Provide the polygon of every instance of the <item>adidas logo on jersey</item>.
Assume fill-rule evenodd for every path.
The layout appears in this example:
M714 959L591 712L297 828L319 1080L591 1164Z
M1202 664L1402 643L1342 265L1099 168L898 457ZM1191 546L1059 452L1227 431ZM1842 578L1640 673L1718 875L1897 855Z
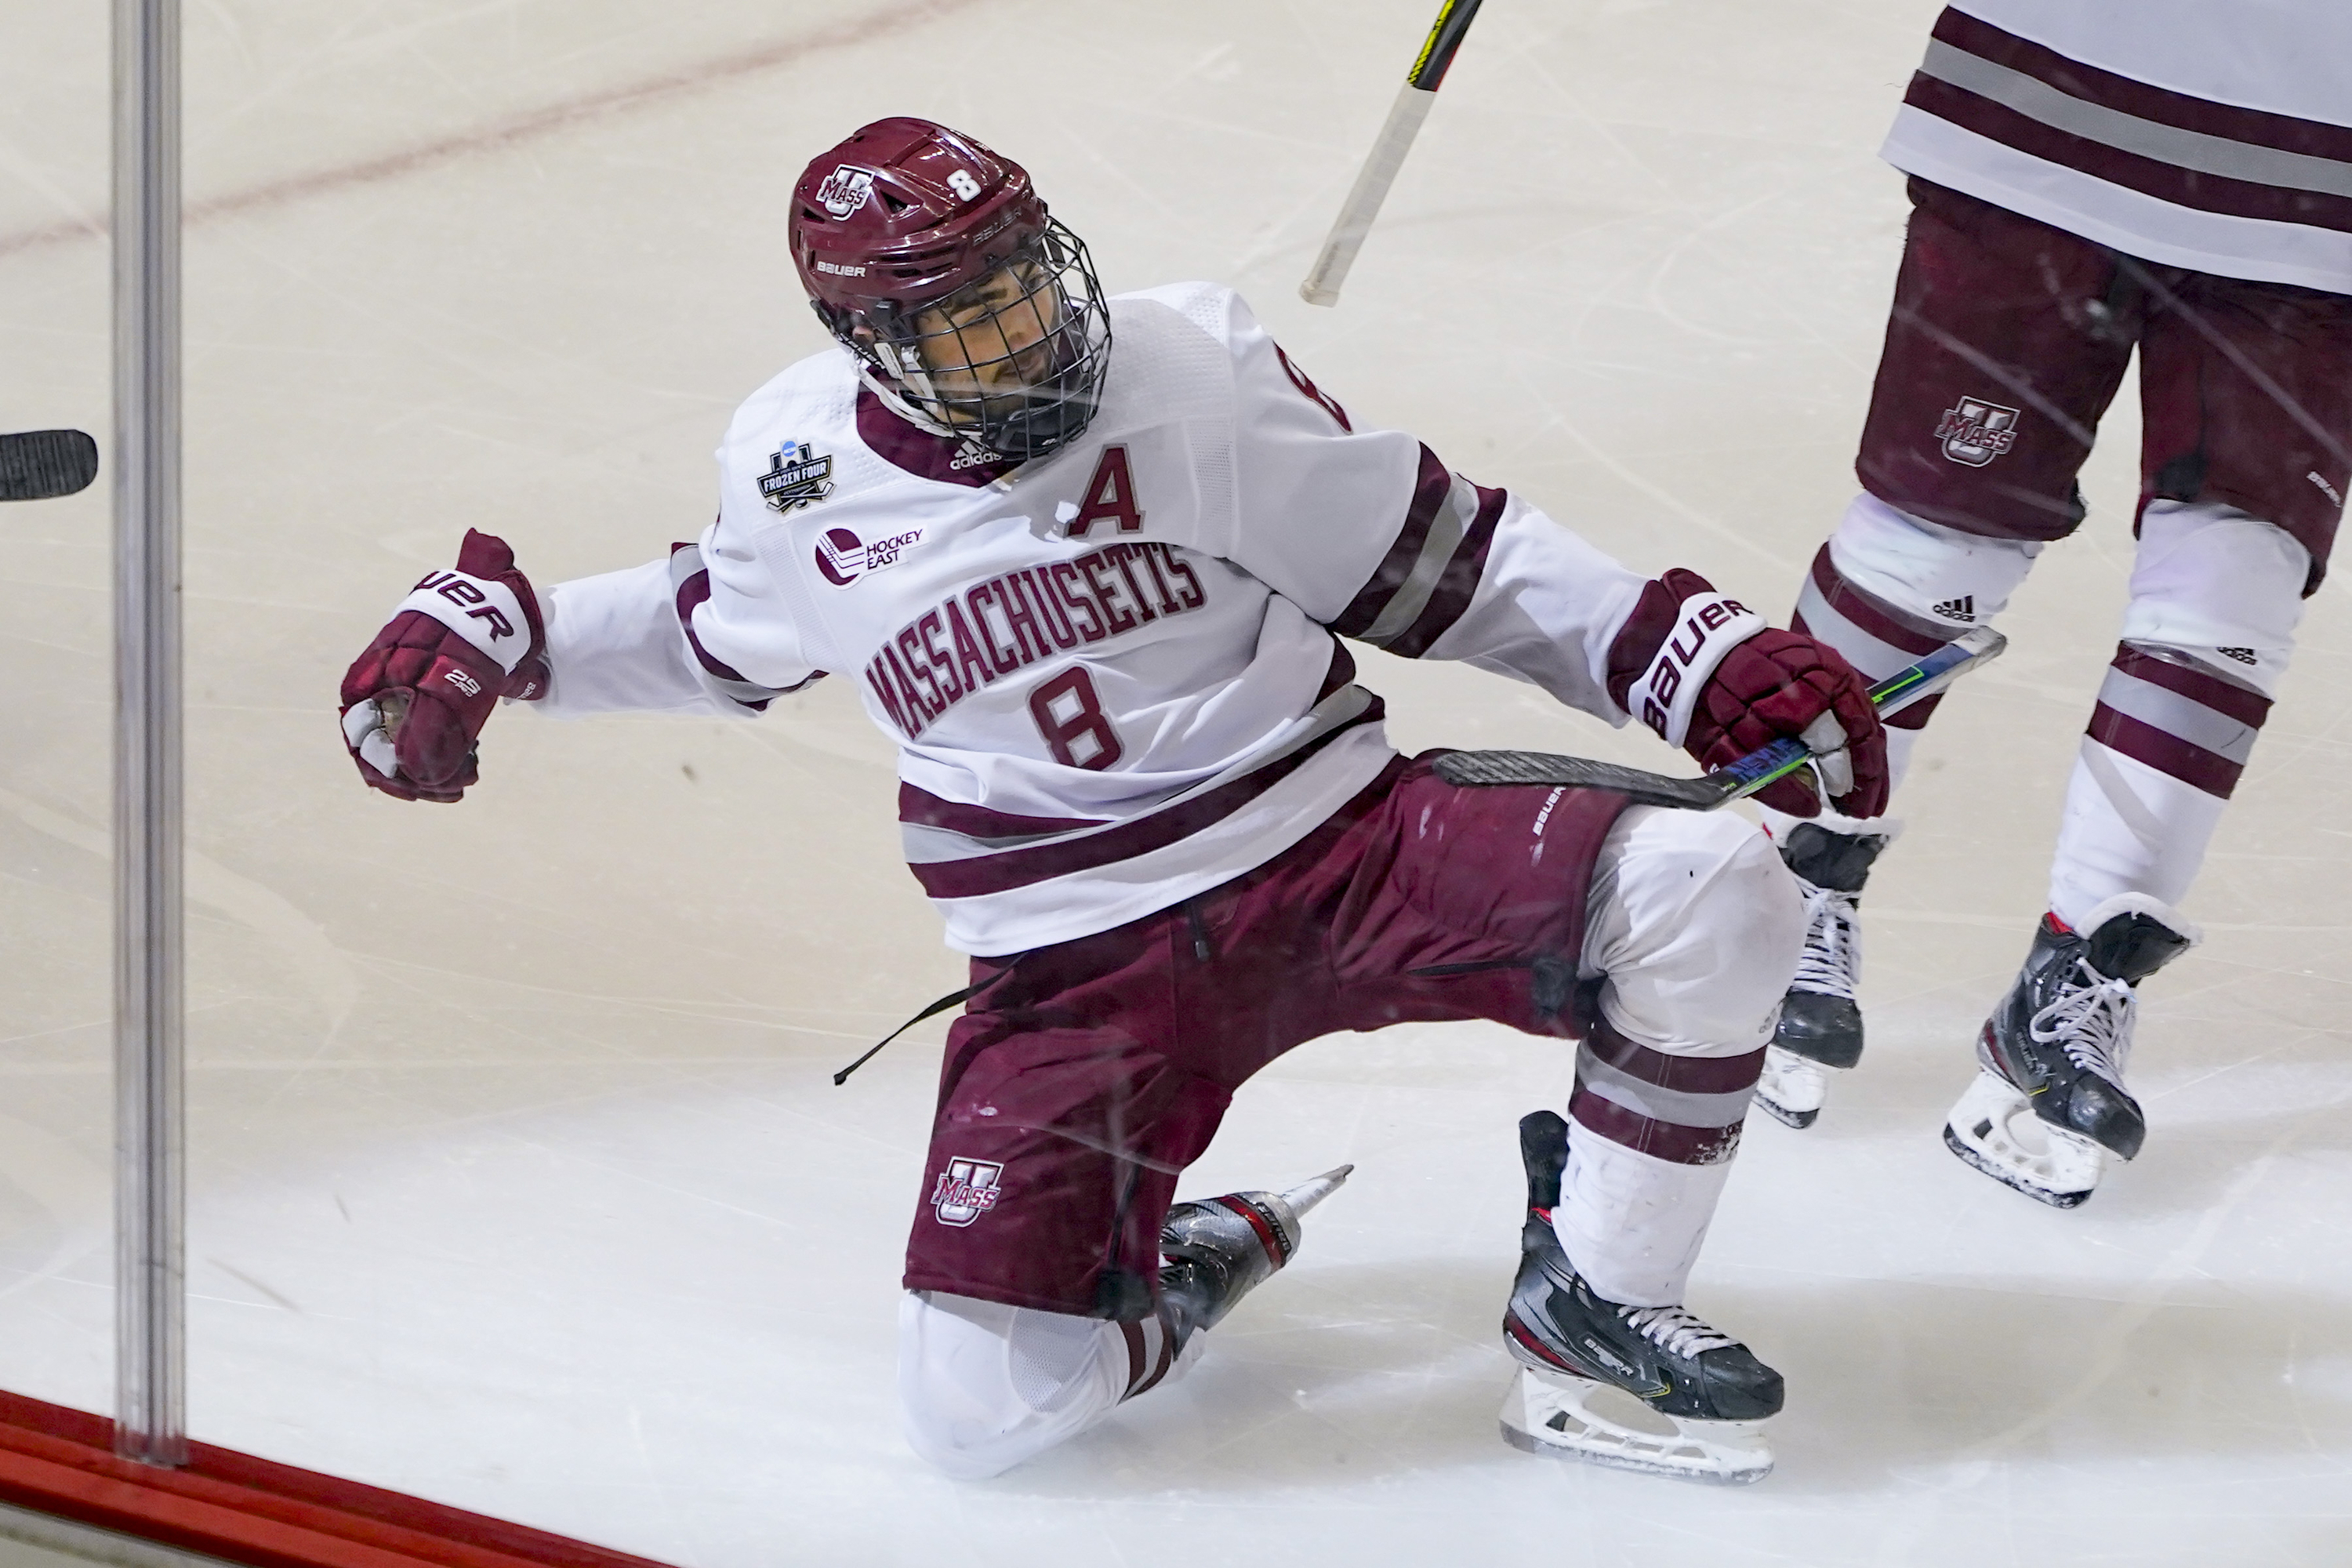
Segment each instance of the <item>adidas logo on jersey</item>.
M1938 603L1932 606L1934 614L1952 620L1972 624L1977 620L1971 594Z
M2258 665L2258 657L2252 648L2240 647L2222 647L2216 649L2219 654L2247 666Z
M998 463L1003 460L999 454L971 437L967 437L949 465L951 471Z

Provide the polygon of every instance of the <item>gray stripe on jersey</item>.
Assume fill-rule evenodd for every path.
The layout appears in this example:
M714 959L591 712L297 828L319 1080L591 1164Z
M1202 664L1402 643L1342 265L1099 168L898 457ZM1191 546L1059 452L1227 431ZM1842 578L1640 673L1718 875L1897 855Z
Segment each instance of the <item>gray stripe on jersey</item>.
M1432 521L1421 552L1410 574L1359 640L1381 647L1416 624L1478 510L1476 489L1458 475L1454 475L1447 500Z
M1577 1079L1581 1088L1651 1120L1692 1128L1727 1128L1740 1124L1748 1110L1754 1089L1711 1093L1697 1093L1660 1088L1599 1059L1588 1046L1579 1048Z
M2258 184L2352 197L2352 164L2252 144L2160 123L2074 98L2035 78L1933 39L1920 68L1923 73L1996 102L2049 126L2113 148L2191 170Z
M2247 763L2259 731L2178 692L2111 667L2099 690L2097 700L2107 707L2242 766Z
M1868 680L1881 679L1914 663L1918 656L1910 654L1868 633L1832 606L1809 573L1801 589L1796 609L1811 637L1831 647Z
M977 837L932 825L900 823L904 859L910 865L937 864L974 858L1038 845L1075 841L1129 826L1139 820L1241 779L1284 759L1359 719L1376 699L1366 689L1351 684L1339 689L1307 713L1306 728L1286 742L1268 751L1252 754L1213 777L1181 793L1136 810L1117 820L1097 826L1060 832L995 838Z

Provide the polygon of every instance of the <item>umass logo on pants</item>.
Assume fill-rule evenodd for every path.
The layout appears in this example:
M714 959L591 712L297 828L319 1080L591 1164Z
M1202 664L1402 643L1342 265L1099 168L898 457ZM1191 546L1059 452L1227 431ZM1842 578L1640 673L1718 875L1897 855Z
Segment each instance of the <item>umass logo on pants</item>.
M971 1226L982 1214L993 1207L1002 1194L1001 1182L1003 1168L1003 1163L967 1159L950 1159L946 1169L938 1177L930 1202L940 1224L957 1226Z
M2011 449L2019 436L2015 427L2021 410L1973 397L1961 397L1953 408L1944 411L1936 432L1946 458L1963 465L1981 467Z

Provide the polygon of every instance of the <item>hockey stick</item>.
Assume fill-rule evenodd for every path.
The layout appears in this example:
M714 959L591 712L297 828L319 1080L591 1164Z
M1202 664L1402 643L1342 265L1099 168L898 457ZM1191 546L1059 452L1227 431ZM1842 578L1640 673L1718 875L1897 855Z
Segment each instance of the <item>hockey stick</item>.
M1801 740L1786 737L1696 779L1676 778L1590 759L1546 753L1503 751L1459 752L1439 757L1432 766L1441 779L1457 785L1538 784L1592 788L1622 794L1636 804L1711 811L1761 789L1802 767L1813 754ZM1883 719L1945 689L1962 674L2000 656L2007 639L1990 627L1978 627L1870 688L1870 700Z
M71 495L88 487L94 480L100 462L97 446L91 436L78 430L45 430L0 435L0 501L38 500Z
M1309 304L1334 306L1351 266L1482 1L1444 0L1437 18L1315 263L1298 290Z

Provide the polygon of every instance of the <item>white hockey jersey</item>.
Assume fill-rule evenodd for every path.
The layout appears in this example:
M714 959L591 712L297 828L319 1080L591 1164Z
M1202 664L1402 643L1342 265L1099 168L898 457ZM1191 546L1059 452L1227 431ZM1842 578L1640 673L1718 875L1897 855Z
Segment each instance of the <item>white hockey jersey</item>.
M740 407L720 449L721 511L699 542L639 569L558 584L547 596L551 712L694 708L743 713L824 673L856 683L867 713L899 745L904 853L959 950L1008 954L1097 931L1167 907L1253 868L1300 840L1391 761L1379 700L1358 685L1338 633L1407 656L1463 659L1538 685L1564 702L1619 724L1627 717L1607 690L1611 643L1646 582L1519 500L1455 476L1409 435L1360 428L1295 366L1228 289L1183 284L1114 299L1112 359L1097 416L1079 441L1015 470L977 443L935 437L891 413L837 351L794 364Z
M2139 258L2221 274L2352 293L2352 9L2347 0L1958 0L1941 16L1881 155L1897 167Z

